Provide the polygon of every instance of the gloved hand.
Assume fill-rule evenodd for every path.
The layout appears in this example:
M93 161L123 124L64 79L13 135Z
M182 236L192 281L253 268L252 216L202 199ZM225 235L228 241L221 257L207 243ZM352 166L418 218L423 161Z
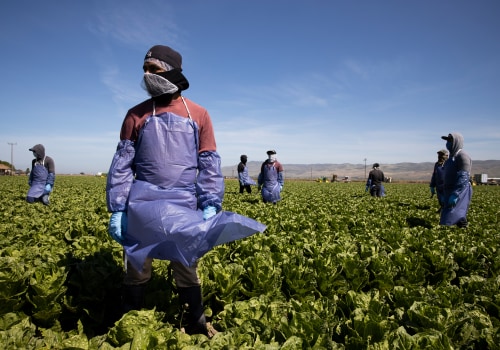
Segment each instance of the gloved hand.
M431 194L434 195L436 192L436 188L434 187L430 187Z
M52 190L52 186L50 184L46 184L44 190L44 194L49 194Z
M215 215L216 215L216 208L212 206L207 206L203 211L203 219L206 220L210 218Z
M108 228L108 232L111 237L116 241L121 244L124 242L124 237L127 231L127 216L126 212L120 211L118 212L113 212L111 216Z
M368 192L369 190L369 185L366 185L365 188L365 192Z
M280 193L283 189L283 186L280 186Z
M451 194L448 200L448 206L453 207L455 207L457 203L458 199L458 197L455 193Z

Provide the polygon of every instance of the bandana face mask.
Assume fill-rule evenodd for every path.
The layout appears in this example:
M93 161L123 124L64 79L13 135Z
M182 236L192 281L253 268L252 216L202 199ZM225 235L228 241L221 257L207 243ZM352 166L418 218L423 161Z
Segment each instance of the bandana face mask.
M452 150L453 142L451 141L447 141L446 144L446 149L451 152Z
M144 73L143 81L141 85L148 93L152 97L156 97L165 94L172 94L178 91L179 89L178 87L165 78L159 75L151 73Z

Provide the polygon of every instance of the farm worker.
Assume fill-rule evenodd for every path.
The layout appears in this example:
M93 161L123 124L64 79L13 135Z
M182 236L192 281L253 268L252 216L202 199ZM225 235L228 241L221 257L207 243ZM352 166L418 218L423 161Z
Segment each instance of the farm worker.
M27 194L26 200L28 203L41 202L45 205L49 205L50 203L49 198L54 186L55 178L55 164L53 159L45 154L45 147L41 144L37 144L29 149L33 154L34 158L32 161L32 169L29 176L28 183L30 187Z
M438 156L438 160L435 162L430 184L431 197L437 195L438 202L440 206L440 211L444 204L444 164L448 157L448 152L446 149L442 149L437 152Z
M370 192L371 196L381 197L385 195L385 189L383 185L385 178L384 174L380 168L379 163L374 163L372 169L369 173L365 189L366 192Z
M244 191L245 189L247 193L251 193L251 185L256 185L256 183L248 174L248 169L246 165L247 161L247 155L241 155L240 158L240 162L237 167L239 183L240 185L239 189L239 193L243 195Z
M446 136L442 136L442 140L446 140L446 148L449 152L449 157L444 164L444 194L443 198L444 206L441 212L440 224L449 226L454 225L463 228L467 227L468 223L466 218L469 206L472 196L472 187L470 181L470 175L472 164L470 156L463 150L464 140L462 135L457 132L452 132Z
M277 160L276 151L274 150L267 151L268 158L262 163L260 172L258 176L258 183L264 203L271 203L276 204L277 201L281 200L281 191L283 190L284 182L284 175L283 173L284 169L281 163Z
M188 305L185 330L189 334L208 334L202 299L202 291L197 269L197 260L214 246L264 231L266 226L242 215L221 211L224 192L224 182L211 119L206 109L180 94L190 86L182 71L182 57L178 52L167 46L157 45L148 50L143 63L143 86L151 97L127 111L122 125L119 142L108 173L106 191L108 211L112 212L108 230L111 237L123 245L125 272L122 291L123 312L142 308L146 284L151 278L152 262L154 258L170 261L181 304Z

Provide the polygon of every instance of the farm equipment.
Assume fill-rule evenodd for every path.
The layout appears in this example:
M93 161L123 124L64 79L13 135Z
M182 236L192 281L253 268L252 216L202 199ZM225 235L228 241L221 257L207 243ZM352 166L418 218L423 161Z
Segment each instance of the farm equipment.
M500 183L500 178L489 178L487 174L474 174L473 181L476 185L499 185Z
M345 176L338 178L340 177L336 174L333 174L332 177L331 181L332 183L337 182L341 182L346 183L351 182L351 178L349 176Z

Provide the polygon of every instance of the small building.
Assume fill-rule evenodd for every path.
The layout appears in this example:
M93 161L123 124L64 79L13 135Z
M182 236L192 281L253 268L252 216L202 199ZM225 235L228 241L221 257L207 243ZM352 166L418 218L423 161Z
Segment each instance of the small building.
M11 170L10 167L4 164L0 164L0 175L9 175L11 174Z

